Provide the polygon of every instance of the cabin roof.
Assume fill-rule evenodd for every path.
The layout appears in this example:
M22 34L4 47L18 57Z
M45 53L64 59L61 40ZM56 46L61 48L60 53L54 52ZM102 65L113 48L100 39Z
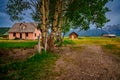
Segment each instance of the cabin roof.
M12 27L8 32L35 32L33 31L37 28L38 24L39 23L15 23Z
M78 36L80 35L78 34L77 33L73 31L74 32L72 32L68 35L74 34L72 33L76 34Z

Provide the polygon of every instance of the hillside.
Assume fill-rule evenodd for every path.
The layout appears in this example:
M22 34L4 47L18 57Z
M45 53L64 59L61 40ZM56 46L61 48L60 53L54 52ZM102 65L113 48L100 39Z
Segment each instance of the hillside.
M0 30L0 35L2 35L7 32L10 28L8 27L1 27Z
M108 33L115 34L118 36L120 36L120 24L116 24L118 25L109 25L104 28L104 30L108 32Z
M101 36L102 34L106 34L108 33L104 30L100 29L94 29L86 30L88 31L75 29L70 31L64 36L70 36L68 35L72 32L76 32L79 36Z

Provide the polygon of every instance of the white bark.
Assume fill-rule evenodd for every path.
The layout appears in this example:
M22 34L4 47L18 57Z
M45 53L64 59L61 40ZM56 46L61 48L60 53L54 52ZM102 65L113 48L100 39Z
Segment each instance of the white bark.
M40 54L41 50L40 41L40 34L38 37L38 51Z
M45 47L45 53L47 50L47 44L48 46L47 41L48 35L46 35Z

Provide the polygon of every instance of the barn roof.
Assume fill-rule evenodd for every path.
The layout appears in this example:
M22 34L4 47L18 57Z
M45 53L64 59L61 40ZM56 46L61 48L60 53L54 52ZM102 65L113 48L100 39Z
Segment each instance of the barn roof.
M34 32L34 31L37 27L38 23L15 23L12 27L8 32Z

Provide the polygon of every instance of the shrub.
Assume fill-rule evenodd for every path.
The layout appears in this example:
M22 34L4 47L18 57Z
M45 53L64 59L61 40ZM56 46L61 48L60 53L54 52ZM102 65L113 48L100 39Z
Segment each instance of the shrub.
M73 40L65 40L63 41L63 45L67 46L65 45L69 44L74 45L75 44Z

